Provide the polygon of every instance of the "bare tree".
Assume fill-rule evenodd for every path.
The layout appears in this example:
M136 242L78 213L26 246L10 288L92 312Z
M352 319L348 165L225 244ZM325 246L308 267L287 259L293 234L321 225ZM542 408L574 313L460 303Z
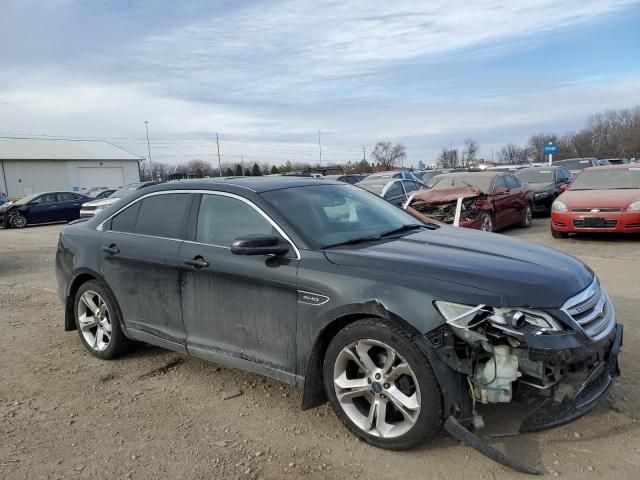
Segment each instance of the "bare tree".
M534 162L543 162L544 160L543 145L549 143L558 143L558 136L555 134L540 133L530 137L528 144L531 153L532 153Z
M443 148L437 159L437 165L441 168L455 168L460 166L459 153L457 149L451 149Z
M528 162L530 153L530 149L526 147L521 147L513 143L509 143L501 148L501 149L498 153L498 158L501 163L508 164L522 164Z
M476 157L478 152L480 148L480 145L478 141L470 137L464 140L465 147L462 153L462 159L464 166L468 166L477 160Z
M214 170L211 165L208 161L193 159L195 160L190 160L187 164L187 169L189 174L199 178L210 176L215 176L217 169Z
M371 159L373 163L378 163L386 170L390 170L402 162L406 159L406 147L400 143L393 145L389 142L378 142L371 154Z

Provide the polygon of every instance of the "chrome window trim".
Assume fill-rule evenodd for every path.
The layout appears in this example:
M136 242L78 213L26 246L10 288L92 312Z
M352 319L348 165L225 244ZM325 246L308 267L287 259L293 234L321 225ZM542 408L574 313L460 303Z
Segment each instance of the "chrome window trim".
M301 259L300 251L298 247L277 223L265 212L259 207L249 200L239 195L228 192L213 190L191 190L178 189L174 190L167 190L151 192L138 198L119 209L104 220L96 227L96 231L105 231L105 224L121 212L138 202L150 197L158 195L175 194L192 194L217 195L236 199L241 201L250 206L268 221L285 240L292 246L296 256L296 261ZM120 232L112 231L115 233L143 236L153 238L161 238L171 240L198 244L222 248L230 249L230 247L215 245L187 240L153 236L128 232Z

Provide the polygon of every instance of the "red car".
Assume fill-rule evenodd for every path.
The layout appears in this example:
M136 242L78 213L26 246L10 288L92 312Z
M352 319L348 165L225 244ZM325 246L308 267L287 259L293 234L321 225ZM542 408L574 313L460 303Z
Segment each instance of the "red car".
M640 233L640 165L630 164L589 168L582 171L552 204L551 225L551 233L554 238L566 238L569 233L598 232Z
M422 190L414 193L405 204L405 210L422 221L424 215L444 223L454 223L458 198L462 198L459 222L460 227L491 231L495 231L516 224L526 228L531 225L533 206L533 189L512 174L497 171L493 172L475 172L453 173L445 175L435 181L429 190Z

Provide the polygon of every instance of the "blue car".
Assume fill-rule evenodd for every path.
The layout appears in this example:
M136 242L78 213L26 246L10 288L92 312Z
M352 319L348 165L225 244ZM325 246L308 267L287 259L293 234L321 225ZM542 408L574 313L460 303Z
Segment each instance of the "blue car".
M67 222L78 219L81 206L86 202L93 200L93 198L85 195L73 192L48 192L29 195L11 204L4 204L0 206L0 226L16 228L23 228L31 224L62 222Z

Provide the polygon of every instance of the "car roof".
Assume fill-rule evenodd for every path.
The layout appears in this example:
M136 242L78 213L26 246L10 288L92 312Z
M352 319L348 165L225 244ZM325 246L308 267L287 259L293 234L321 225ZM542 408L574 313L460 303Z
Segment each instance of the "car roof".
M587 168L581 171L589 171L599 171L597 172L606 171L625 170L625 169L629 170L633 170L635 171L640 170L640 166L637 164L628 163L630 164L620 164L600 166L596 166Z
M516 171L516 175L518 173L530 171L548 170L553 169L551 170L556 170L560 168L567 168L561 165L553 165L547 166L549 165L546 166L535 166L527 167L520 169Z
M313 177L291 176L262 176L258 177L218 177L212 178L175 180L152 187L150 187L148 191L171 189L192 189L213 190L232 186L250 190L257 193L288 188L319 185L318 179ZM323 184L332 183L338 185L344 185L343 182L328 180Z
M467 176L478 176L493 177L508 173L503 171L496 170L492 171L487 171L465 172L455 172L445 173L441 176L460 176L458 177Z

